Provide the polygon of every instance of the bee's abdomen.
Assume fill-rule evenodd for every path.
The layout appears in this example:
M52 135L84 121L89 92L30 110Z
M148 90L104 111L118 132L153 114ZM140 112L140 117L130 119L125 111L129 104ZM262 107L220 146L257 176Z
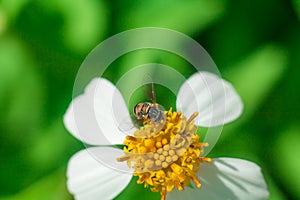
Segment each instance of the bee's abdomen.
M149 119L155 122L157 122L161 121L161 120L163 117L163 111L162 111L158 109L154 106L150 107L150 108L148 112L148 115Z

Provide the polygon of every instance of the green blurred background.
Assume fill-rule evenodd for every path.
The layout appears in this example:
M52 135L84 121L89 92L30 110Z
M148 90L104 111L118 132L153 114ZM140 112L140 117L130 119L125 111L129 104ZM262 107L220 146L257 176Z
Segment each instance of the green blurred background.
M244 158L258 163L262 168L271 193L270 199L300 199L300 103L299 83L300 67L300 0L251 1L215 0L200 1L194 0L181 1L175 0L130 1L78 0L74 1L68 0L35 1L29 0L0 0L0 133L1 144L0 159L0 199L19 200L43 199L47 200L72 199L66 188L66 167L70 156L85 147L67 132L62 123L62 117L72 98L72 89L77 71L85 57L96 45L110 36L125 30L138 27L151 26L170 28L184 33L197 40L209 53L216 63L224 78L232 82L245 103L245 112L239 120L226 126L220 140L209 156L214 157L226 156ZM158 55L155 51L134 52L115 62L105 76L115 82L127 69L123 66L141 64L149 62L149 55ZM160 62L174 67L187 76L193 72L182 59L160 52ZM143 190L142 186L136 186L133 180L130 186L116 199L137 199ZM146 199L158 198L158 194L147 193Z

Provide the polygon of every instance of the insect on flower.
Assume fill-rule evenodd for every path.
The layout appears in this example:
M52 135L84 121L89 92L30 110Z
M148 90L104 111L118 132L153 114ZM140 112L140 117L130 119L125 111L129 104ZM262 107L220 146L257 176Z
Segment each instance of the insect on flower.
M127 136L123 144L125 145L124 151L125 155L116 159L120 162L127 161L128 167L134 168L134 175L139 177L137 184L145 184L145 187L149 186L153 192L160 192L161 196L161 200L165 200L167 193L171 191L176 187L179 190L183 190L185 186L189 185L191 180L200 188L201 184L196 175L201 162L211 162L211 159L202 156L203 148L209 144L199 142L199 135L196 134L197 128L194 124L194 120L198 114L197 112L193 113L188 120L181 112L173 112L171 107L169 111L160 110L156 101L154 86L152 81L152 103L145 102L137 104L134 108L134 113L137 119L143 120L144 126L134 132L134 136Z
M158 104L154 103L144 102L142 103L138 103L134 108L134 113L137 119L150 120L155 122L159 122L159 121L163 120L163 111L162 111L158 108Z
M118 104L117 113L121 119L125 117L130 118L128 109L120 92L111 82L103 78L97 78L91 81L83 94L75 98L68 108L64 118L64 124L71 134L85 143L93 146L81 151L74 155L69 162L67 174L69 191L79 200L113 199L126 188L133 175L138 177L137 184L143 184L154 192L159 192L162 199L172 200L217 199L268 199L268 190L260 169L256 164L245 160L232 158L206 158L203 153L205 148L208 144L200 141L200 137L197 133L198 126L207 127L219 126L234 120L241 114L243 106L242 101L230 83L211 73L202 71L194 74L185 81L178 91L176 102L177 111L156 109L156 102L149 104L138 104L134 113L145 122L143 126L136 128L133 134L125 136L123 132L119 129L116 120L113 106ZM111 144L124 144L124 150L106 146ZM158 112L149 113L151 108Z
M154 86L153 82L151 83L152 103L146 102L139 103L135 105L134 109L133 109L135 117L138 119L149 120L151 120L155 122L161 122L159 121L163 120L163 111L159 109L158 105L156 102L156 97L155 93Z
M150 75L145 75L144 78L146 83L146 79L150 82L151 88L145 87L150 85L145 83L143 88L145 93L147 97L150 96L149 99L151 99L151 103L149 102L142 102L138 103L134 106L133 111L134 116L131 117L131 119L127 118L123 120L121 120L120 124L118 126L119 130L125 133L125 134L130 132L128 131L135 128L135 127L139 127L144 125L150 122L150 121L155 124L156 124L156 131L152 130L153 135L160 131L162 127L163 127L166 120L164 112L164 108L156 102L156 95L154 87L154 84ZM149 90L151 93L151 95L149 95Z

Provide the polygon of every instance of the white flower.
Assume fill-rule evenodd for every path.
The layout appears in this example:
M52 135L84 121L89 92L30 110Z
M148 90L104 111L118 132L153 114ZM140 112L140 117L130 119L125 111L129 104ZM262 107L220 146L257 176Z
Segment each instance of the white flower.
M90 145L98 145L95 147L90 147L75 154L69 162L67 173L68 180L67 185L69 190L75 197L75 199L86 200L112 199L118 195L128 184L132 177L132 173L127 173L131 170L123 163L117 162L116 158L120 157L125 153L121 150L116 148L102 146L104 145L117 144L122 144L125 138L124 134L118 128L116 117L112 108L117 105L118 119L130 118L128 110L121 94L115 86L107 80L102 78L95 78L86 88L84 94L77 97L72 101L64 117L64 124L70 133L83 142ZM166 199L175 200L183 199L187 200L202 199L267 199L269 195L266 184L260 169L257 165L251 162L239 159L231 158L216 158L210 163L202 163L197 175L202 185L201 189L186 187L182 192L175 189L167 194ZM239 117L242 112L243 106L239 96L235 91L231 84L215 75L207 72L198 72L189 78L181 87L177 96L176 106L185 116L189 116L198 111L201 114L195 120L195 125L207 127L218 126L230 122Z

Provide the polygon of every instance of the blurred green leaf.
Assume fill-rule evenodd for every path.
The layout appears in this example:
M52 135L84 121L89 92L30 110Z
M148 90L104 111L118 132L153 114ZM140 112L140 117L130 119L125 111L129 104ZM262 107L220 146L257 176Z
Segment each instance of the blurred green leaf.
M235 122L229 127L233 128L238 126L242 123L250 119L257 110L261 104L267 97L283 75L285 70L287 66L287 59L285 51L281 47L274 45L266 45L257 49L257 50L246 57L240 62L231 67L227 68L222 75L228 80L229 80L236 89L238 93L241 97L244 104L244 110L242 115L238 122L239 123Z
M199 1L195 0L189 1L181 1L177 0L175 1L169 0L165 1L156 0L152 1L135 1L130 5L123 5L127 7L126 12L121 12L119 26L123 30L139 27L151 26L154 27L161 27L173 29L188 34L194 34L212 24L224 14L225 8L225 2L213 0L209 1Z
M265 175L265 177L267 184L270 194L270 196L269 200L284 200L286 199L280 190L280 188L273 182L275 181L271 179L271 177Z
M73 0L68 0L62 1L56 0L48 2L41 1L45 8L49 10L58 11L63 15L64 24L62 32L63 40L68 47L73 51L86 54L88 52L93 48L102 40L107 33L107 25L108 21L109 11L106 7L104 1L91 1L77 0L75 4Z
M21 65L30 62L24 51L25 51L23 46L16 40L12 38L3 37L0 41L0 64L1 68L0 69L0 101L6 96L8 91L12 89L15 84L19 79L23 69Z
M39 181L33 184L27 188L16 195L5 197L0 197L1 200L36 200L40 199L45 200L56 200L61 199L66 200L70 199L71 200L72 198L67 191L66 186L65 169L59 169L53 173L43 178Z
M61 118L53 123L53 124L46 128L39 130L36 137L31 137L28 141L30 148L27 149L28 152L25 152L27 157L26 159L30 164L33 168L38 169L44 171L47 169L52 169L53 167L57 167L62 165L66 163L66 160L70 158L72 154L76 152L75 143L74 145L73 141L77 141L74 137L65 130L62 119ZM78 145L77 151L78 150L84 145ZM69 150L72 145L72 150ZM76 143L81 144L79 141ZM52 145L55 144L55 147Z
M25 4L29 2L31 0L1 0L0 5L0 9L1 7L4 11L5 9L5 13L9 21L11 22L15 19L19 12Z
M9 37L3 37L0 41L0 105L1 110L0 113L6 117L2 122L10 131L24 133L35 128L41 122L42 118L43 94L41 77L34 70L35 65L29 53L19 40Z
M1 8L0 6L0 37L6 29L7 27L7 17L6 15Z
M294 8L297 14L298 14L298 18L300 19L300 0L293 0L293 2Z
M44 96L41 76L35 70L35 63L27 48L21 41L11 37L5 36L0 39L0 118L1 116L0 127L1 132L0 137L1 141L0 162L0 174L2 182L0 184L3 193L8 194L18 190L28 183L28 177L31 177L30 168L24 158L24 149L28 146L28 141L33 135L34 130L40 128L43 122L43 106ZM26 170L27 174L20 171L14 171L20 169L20 168Z
M300 128L299 123L286 128L283 132L282 131L276 141L272 143L273 149L272 162L278 170L277 175L280 180L284 182L284 184L288 186L287 189L293 194L296 199L300 199L300 181L299 183L300 177L300 156L299 158L300 147L299 143L300 139Z

